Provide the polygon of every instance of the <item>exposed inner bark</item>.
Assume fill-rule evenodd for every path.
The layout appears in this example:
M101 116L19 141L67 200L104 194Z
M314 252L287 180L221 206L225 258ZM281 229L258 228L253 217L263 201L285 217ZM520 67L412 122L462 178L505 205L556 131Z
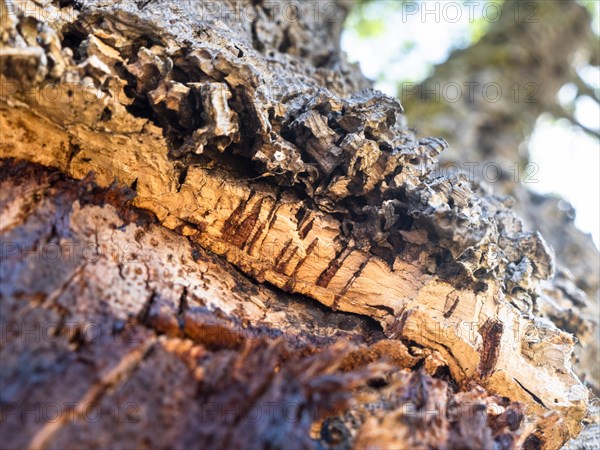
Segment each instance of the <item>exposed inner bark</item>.
M2 165L0 212L10 221L2 230L3 256L2 317L12 319L3 323L2 368L3 406L2 434L3 448L67 448L96 447L152 448L314 448L318 442L327 448L345 448L351 444L396 445L404 443L446 445L450 448L475 448L495 442L502 448L512 448L527 438L534 424L525 422L524 407L474 386L459 389L448 376L446 362L439 352L411 343L387 338L368 318L331 311L305 299L290 296L263 285L256 285L227 264L181 236L156 224L146 213L128 206L128 191L119 188L101 189L89 179L79 183L30 164L8 162ZM478 420L482 426L472 429L471 420ZM393 435L385 422L394 420ZM156 433L168 424L168 432ZM344 411L339 418L331 414Z

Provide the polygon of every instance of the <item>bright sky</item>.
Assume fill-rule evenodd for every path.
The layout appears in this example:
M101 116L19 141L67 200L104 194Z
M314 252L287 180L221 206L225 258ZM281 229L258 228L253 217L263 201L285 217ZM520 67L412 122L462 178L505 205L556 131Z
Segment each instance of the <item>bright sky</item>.
M453 22L456 15L450 10L423 16L421 11L411 15L404 7L395 12L377 10L385 3L372 5L368 11L378 17L385 17L386 26L381 34L364 40L352 31L345 31L342 37L342 46L351 60L359 62L364 73L371 79L377 79L379 74L385 73L385 79L376 80L376 88L390 95L397 95L396 82L405 80L418 81L426 77L432 65L443 62L453 47L468 45L472 19L483 17L481 8L470 11L462 10L460 19L453 23L443 18L451 16ZM576 225L585 232L592 234L597 247L600 243L600 142L586 133L574 129L563 121L554 121L548 116L542 116L529 142L531 159L540 167L535 177L539 183L529 183L529 187L537 192L559 194L577 209ZM600 128L600 107L590 99L584 98L577 102L575 116L582 124L595 129ZM600 88L600 73L589 66L579 73L593 88ZM561 90L559 98L566 102L572 93L568 86ZM406 39L414 40L414 46L406 48ZM493 17L493 11L487 11L489 18ZM597 18L593 27L598 28Z

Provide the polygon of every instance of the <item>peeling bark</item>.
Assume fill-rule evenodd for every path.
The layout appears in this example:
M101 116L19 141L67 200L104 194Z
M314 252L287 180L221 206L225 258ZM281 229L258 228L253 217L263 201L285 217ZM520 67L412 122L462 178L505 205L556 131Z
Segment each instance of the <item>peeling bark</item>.
M462 449L477 442L496 443L509 449L529 436L533 424L526 424L523 407L473 386L460 393L447 375L447 363L437 351L385 337L375 323L364 317L332 311L309 299L290 296L268 286L255 284L218 257L211 255L183 236L160 227L148 214L129 206L127 191L115 186L104 190L88 179L79 183L32 164L6 163L2 167L1 192L26 195L3 195L0 205L3 216L15 219L14 226L3 228L3 280L0 305L3 319L2 372L3 448L157 447L162 448L290 448L338 447L359 440L381 446L389 445L390 436L371 436L372 422L390 416L404 419L394 428L416 442L422 438L412 429L415 422L435 431L438 444ZM491 421L475 433L463 436L459 430L469 428L471 407ZM57 407L62 413L57 420L47 420ZM346 441L338 442L335 431L341 427ZM505 415L515 416L511 425L502 425ZM64 256L57 265L56 250ZM465 408L465 414L455 413L455 408Z
M577 374L600 395L599 334L600 293L598 284L600 269L598 250L590 236L582 232L574 225L575 211L569 204L555 196L537 194L530 191L528 183L514 182L514 163L525 164L529 162L527 143L541 114L547 111L561 118L557 96L561 87L569 83L577 85L579 95L589 95L575 70L583 60L597 66L598 51L589 13L584 6L574 1L527 1L509 0L503 7L505 12L476 43L467 48L454 51L447 61L435 67L433 73L414 91L402 92L402 99L412 125L424 133L438 134L445 137L452 147L441 156L445 164L481 163L473 171L480 171L487 161L502 165L502 175L493 186L495 192L513 196L516 200L513 207L523 219L526 230L538 230L555 251L557 268L555 276L542 283L542 291L535 305L536 311L578 338L575 349ZM458 101L442 101L433 94L451 85L459 85L464 93ZM482 87L493 83L500 87L504 93L498 97L482 95Z

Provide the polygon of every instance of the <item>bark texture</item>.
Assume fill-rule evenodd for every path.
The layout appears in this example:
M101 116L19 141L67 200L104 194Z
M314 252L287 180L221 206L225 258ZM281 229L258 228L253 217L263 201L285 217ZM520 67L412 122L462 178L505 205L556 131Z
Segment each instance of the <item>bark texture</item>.
M443 356L435 350L386 337L374 322L364 317L332 311L306 299L288 295L264 285L256 285L218 257L213 256L184 237L160 226L151 216L128 205L129 192L115 187L103 190L90 180L76 182L31 164L6 162L2 167L2 213L12 224L2 229L3 242L18 245L4 255L1 315L12 320L3 323L2 370L3 405L2 438L4 448L331 448L345 448L358 443L388 448L391 444L414 447L480 448L495 445L510 449L526 439L535 426L526 419L523 406L474 386L458 388L448 373Z
M446 62L435 67L431 76L423 82L415 92L401 93L411 124L424 133L444 136L451 146L442 156L443 164L480 163L475 172L480 171L487 161L502 165L503 175L493 186L495 193L511 195L517 199L513 207L523 219L527 230L540 232L556 253L557 269L551 282L543 282L542 293L538 300L538 312L577 337L576 353L578 374L600 395L599 336L598 317L600 313L599 277L600 265L598 251L591 237L578 230L574 224L575 210L557 196L542 195L529 191L527 183L514 182L514 164L527 164L529 160L527 142L540 115L548 112L558 118L567 118L578 126L578 121L556 100L560 88L569 83L577 86L577 96L598 97L579 76L576 69L588 63L596 67L600 61L596 36L591 26L591 18L585 7L575 1L530 1L508 0L502 6L503 13L475 45L453 52ZM463 94L458 101L446 101L434 95L452 84L462 87ZM502 95L497 96L497 90L485 96L481 90L492 83L502 89Z
M581 126L570 111L557 102L559 88L569 83L577 86L577 97L588 96L597 100L597 95L578 75L575 69L587 63L597 67L600 55L588 12L582 5L574 1L527 1L509 0L502 5L504 14L475 45L452 53L447 62L436 66L431 76L415 91L400 93L411 124L423 132L445 136L451 146L442 156L442 167L465 162L480 162L479 169L487 162L501 163L504 176L493 185L494 192L515 196L514 208L523 219L527 230L540 232L555 251L557 268L552 279L543 282L541 293L537 300L537 312L577 338L573 359L578 376L593 390L595 399L600 395L600 329L599 325L600 307L600 261L597 249L590 235L584 234L574 224L576 211L562 199L529 191L527 184L513 182L514 163L525 165L530 161L527 142L541 113L567 119L577 126ZM589 427L579 441L571 442L567 448L593 448L599 445L600 422L595 406L586 421ZM461 86L464 94L458 102L435 99L436 86L449 86L451 82ZM494 83L504 91L497 101L486 101L480 89L490 83ZM582 127L593 135L598 133ZM468 95L470 85L473 91Z
M217 12L213 2L136 1L32 2L53 11L55 20L46 22L28 8L0 0L9 20L3 22L1 127L3 279L0 304L16 330L3 342L2 403L8 406L2 425L3 443L12 448L118 447L221 448L352 448L557 448L580 431L589 396L570 366L574 337L534 312L542 283L554 274L553 255L539 233L525 231L506 198L490 195L461 176L436 178L430 172L446 141L419 137L407 128L400 103L368 88L368 82L339 56L338 36L346 5L335 2L336 22L332 25L305 3L294 21L267 2L223 2ZM38 420L24 427L18 411L25 403L75 401L53 421ZM86 420L86 404L108 411L132 403L136 423ZM55 323L52 340L26 341L28 325ZM51 243L61 249L60 264L22 249L48 249ZM80 323L99 324L102 338L86 337ZM223 12L224 7L255 12L251 20ZM71 241L84 248L67 259L63 250ZM80 324L74 331L64 325L71 319Z

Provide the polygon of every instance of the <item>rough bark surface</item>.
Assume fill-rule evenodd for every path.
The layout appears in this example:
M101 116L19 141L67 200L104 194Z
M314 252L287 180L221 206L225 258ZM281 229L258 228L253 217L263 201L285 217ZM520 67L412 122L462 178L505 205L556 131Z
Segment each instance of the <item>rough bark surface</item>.
M445 136L451 147L442 155L443 165L477 163L474 172L479 172L487 161L502 165L504 175L493 184L494 192L513 196L516 200L513 207L523 219L526 229L540 232L555 251L557 267L553 280L543 282L542 293L537 302L538 312L578 338L575 350L578 375L600 396L599 335L600 294L599 290L600 258L591 236L583 233L574 225L575 211L568 203L555 196L536 194L528 189L531 184L514 182L514 164L527 164L529 160L527 142L540 115L549 112L558 118L565 117L574 123L579 124L556 100L560 88L569 83L577 87L577 95L597 98L575 71L586 60L596 67L599 61L597 37L592 29L590 15L584 6L575 1L530 1L508 0L503 6L504 13L473 46L453 52L446 62L436 66L432 74L414 91L401 93L410 123L424 133ZM459 101L444 101L434 95L451 84L464 89ZM482 87L492 83L501 88L503 95L482 95Z
M2 230L3 242L17 246L4 256L1 315L12 319L3 326L2 371L3 408L2 435L3 448L318 448L346 448L354 442L388 448L390 444L427 447L426 443L449 448L480 448L493 445L510 449L526 439L534 426L526 421L523 406L489 393L475 385L459 389L449 376L442 354L413 343L386 338L379 327L368 318L332 311L313 301L285 294L263 285L256 285L227 264L180 235L160 227L150 215L128 206L129 192L117 188L101 189L91 180L76 182L30 164L7 162L2 167L2 215L10 220Z
M2 343L3 446L14 448L117 447L222 448L351 448L557 448L580 431L589 394L570 367L574 337L534 313L542 282L554 274L553 256L539 233L526 232L506 198L490 195L463 177L434 178L430 172L445 142L435 138L418 138L407 128L399 101L366 88L369 83L340 57L337 44L345 3L335 3L337 26L315 18L307 3L296 20L282 20L267 2L222 2L221 7L243 7L255 13L251 21L209 10L213 2L134 1L28 2L52 10L54 21L45 21L23 5L0 0L9 20L3 21L1 126L3 279L0 305L15 330ZM23 424L19 408L37 402L76 402L55 420ZM84 407L91 405L108 412L133 403L138 421L88 420ZM37 324L52 324L52 339L29 342L25 330ZM61 249L60 263L22 249L48 250L51 243ZM94 323L101 331L99 339L87 337L82 323ZM76 242L74 255L65 258L64 248ZM71 319L80 325L73 331L66 325Z

